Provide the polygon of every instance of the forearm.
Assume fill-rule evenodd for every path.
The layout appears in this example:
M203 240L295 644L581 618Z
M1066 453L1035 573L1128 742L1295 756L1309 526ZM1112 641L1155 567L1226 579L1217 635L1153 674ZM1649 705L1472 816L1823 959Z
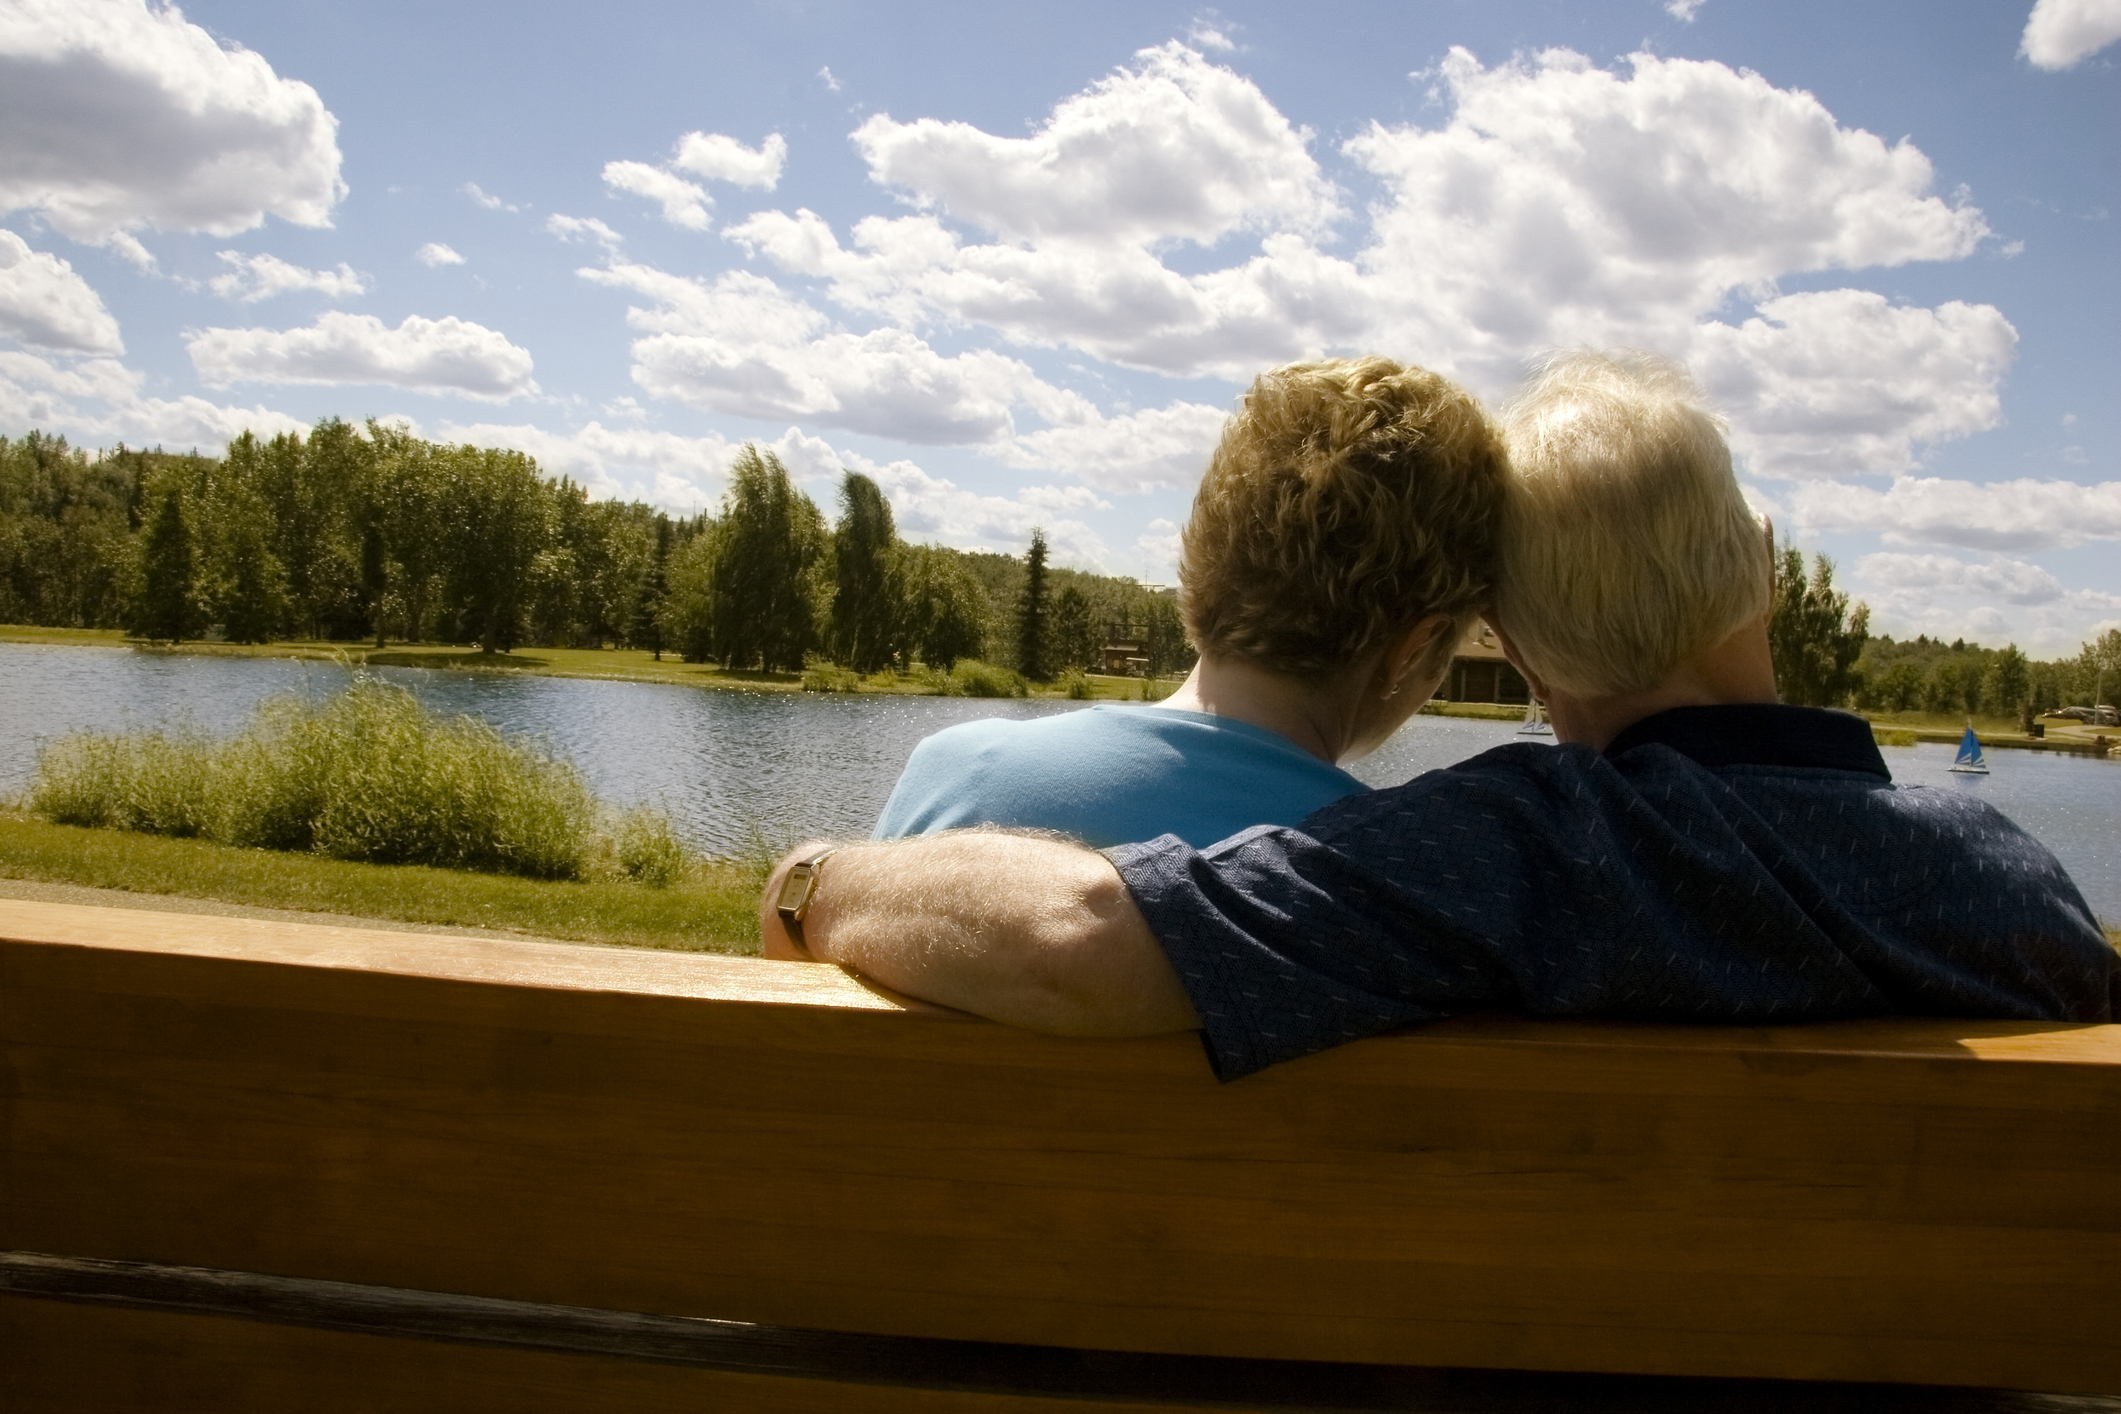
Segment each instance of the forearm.
M847 846L827 861L802 931L812 958L845 966L892 989L1017 1026L1060 1034L1118 1036L1185 1030L1199 1025L1191 1003L1111 863L1093 852L1058 841L990 832L968 832L895 842ZM785 860L770 882L762 906L761 927L771 944L780 932L771 904L789 865Z

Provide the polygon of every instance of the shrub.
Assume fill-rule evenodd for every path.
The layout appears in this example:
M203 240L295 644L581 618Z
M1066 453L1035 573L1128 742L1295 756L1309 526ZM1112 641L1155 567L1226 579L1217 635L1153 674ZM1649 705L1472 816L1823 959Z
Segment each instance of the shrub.
M1070 669L1062 675L1059 684L1065 697L1072 700L1087 700L1093 697L1092 686L1086 673L1079 669Z
M607 830L618 871L624 877L649 887L664 888L678 881L685 869L685 854L668 813L660 808L641 805L620 815Z
M356 861L428 865L548 878L580 878L608 858L619 874L648 883L669 882L683 869L683 853L665 814L636 810L601 830L599 811L577 769L530 741L506 737L490 725L470 718L442 719L423 709L410 693L358 674L347 691L318 705L290 697L265 702L242 734L219 744L199 735L68 736L41 751L30 795L31 810L57 823L111 826L167 835L200 835L234 845L313 852Z
M801 686L803 691L826 693L853 693L862 690L862 679L859 673L813 655L806 660Z
M1016 672L972 659L961 659L951 668L949 676L958 689L957 695L979 698L1027 697L1028 693L1027 681Z

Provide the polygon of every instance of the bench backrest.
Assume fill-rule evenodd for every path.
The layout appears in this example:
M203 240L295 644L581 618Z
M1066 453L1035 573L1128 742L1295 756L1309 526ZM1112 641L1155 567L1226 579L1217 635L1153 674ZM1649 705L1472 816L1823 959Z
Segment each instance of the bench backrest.
M1888 1381L2121 1392L2121 1027L1906 1020L1780 1028L1706 1028L1467 1019L1355 1044L1223 1087L1212 1080L1194 1036L1098 1043L1038 1037L886 996L833 969L744 959L0 902L0 1249L795 1327L1133 1352L1415 1365Z

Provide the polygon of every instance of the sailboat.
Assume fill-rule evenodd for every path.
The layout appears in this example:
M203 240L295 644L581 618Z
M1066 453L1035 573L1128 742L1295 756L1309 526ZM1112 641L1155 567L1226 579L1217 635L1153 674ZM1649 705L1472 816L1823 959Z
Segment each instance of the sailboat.
M1958 773L1977 774L1989 774L1989 768L1983 755L1982 748L1972 724L1970 718L1955 761L1950 771Z
M1519 735L1553 736L1553 729L1545 719L1541 704L1537 698L1531 698L1528 702L1527 713L1523 723L1518 730Z

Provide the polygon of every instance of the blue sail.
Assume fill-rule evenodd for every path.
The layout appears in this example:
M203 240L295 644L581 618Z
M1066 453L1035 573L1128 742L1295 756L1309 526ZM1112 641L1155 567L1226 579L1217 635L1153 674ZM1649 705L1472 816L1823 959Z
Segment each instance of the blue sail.
M1957 772L1976 773L1986 773L1988 769L1979 740L1973 727L1969 725L1964 735L1952 770Z

